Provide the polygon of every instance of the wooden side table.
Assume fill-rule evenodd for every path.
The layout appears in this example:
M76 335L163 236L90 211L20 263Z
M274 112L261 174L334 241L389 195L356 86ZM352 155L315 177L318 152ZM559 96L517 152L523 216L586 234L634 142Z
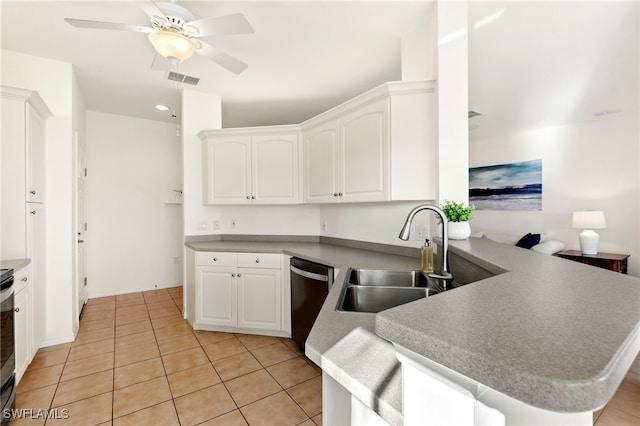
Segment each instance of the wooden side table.
M627 259L631 255L611 253L598 253L595 255L584 255L578 250L566 250L556 253L556 256L567 259L606 269L617 272L627 274Z

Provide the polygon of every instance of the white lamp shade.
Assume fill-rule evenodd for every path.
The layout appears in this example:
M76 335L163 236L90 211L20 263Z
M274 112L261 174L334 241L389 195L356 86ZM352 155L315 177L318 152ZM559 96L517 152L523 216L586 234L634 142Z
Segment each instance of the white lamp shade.
M158 53L168 60L176 60L178 63L190 58L195 51L199 47L199 43L197 40L186 37L174 31L168 31L158 30L149 34L148 38Z
M602 229L606 228L606 223L604 213L603 211L577 211L573 213L573 228L580 229L587 229L591 230L596 229Z

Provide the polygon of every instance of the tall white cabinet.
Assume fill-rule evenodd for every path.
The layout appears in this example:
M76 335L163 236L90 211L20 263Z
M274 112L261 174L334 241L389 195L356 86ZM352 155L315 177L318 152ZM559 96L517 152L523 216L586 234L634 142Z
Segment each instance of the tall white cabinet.
M50 117L51 113L37 92L0 85L1 107L1 182L0 259L30 259L30 264L16 273L21 285L17 286L16 299L20 315L17 321L18 332L16 353L23 358L17 361L18 371L26 367L44 339L46 330L45 222L45 162L46 120Z
M299 128L295 126L275 126L271 127L209 130L198 134L203 141L203 204L295 204L299 202Z

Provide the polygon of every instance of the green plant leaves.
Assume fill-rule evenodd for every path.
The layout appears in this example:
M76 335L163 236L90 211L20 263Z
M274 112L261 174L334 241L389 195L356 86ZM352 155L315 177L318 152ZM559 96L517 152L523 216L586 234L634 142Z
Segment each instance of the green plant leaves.
M441 206L442 209L446 216L448 221L453 222L462 222L470 220L475 209L475 205L471 205L465 208L463 203L458 203L454 201L445 200L445 204Z

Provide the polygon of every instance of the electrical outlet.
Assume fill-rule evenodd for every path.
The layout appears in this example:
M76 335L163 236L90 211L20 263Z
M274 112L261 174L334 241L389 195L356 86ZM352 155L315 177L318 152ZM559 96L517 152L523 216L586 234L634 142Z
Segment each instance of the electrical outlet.
M218 220L214 220L213 223L213 229L216 230L220 230L220 221Z
M206 222L198 222L198 230L206 230L208 229L207 224Z
M426 235L426 226L424 225L420 225L416 227L415 240L423 241L427 238Z
M327 226L327 222L326 220L322 222L322 231L327 231L328 227Z
M236 219L232 219L231 222L231 227L232 229L236 229L237 227L237 221Z

